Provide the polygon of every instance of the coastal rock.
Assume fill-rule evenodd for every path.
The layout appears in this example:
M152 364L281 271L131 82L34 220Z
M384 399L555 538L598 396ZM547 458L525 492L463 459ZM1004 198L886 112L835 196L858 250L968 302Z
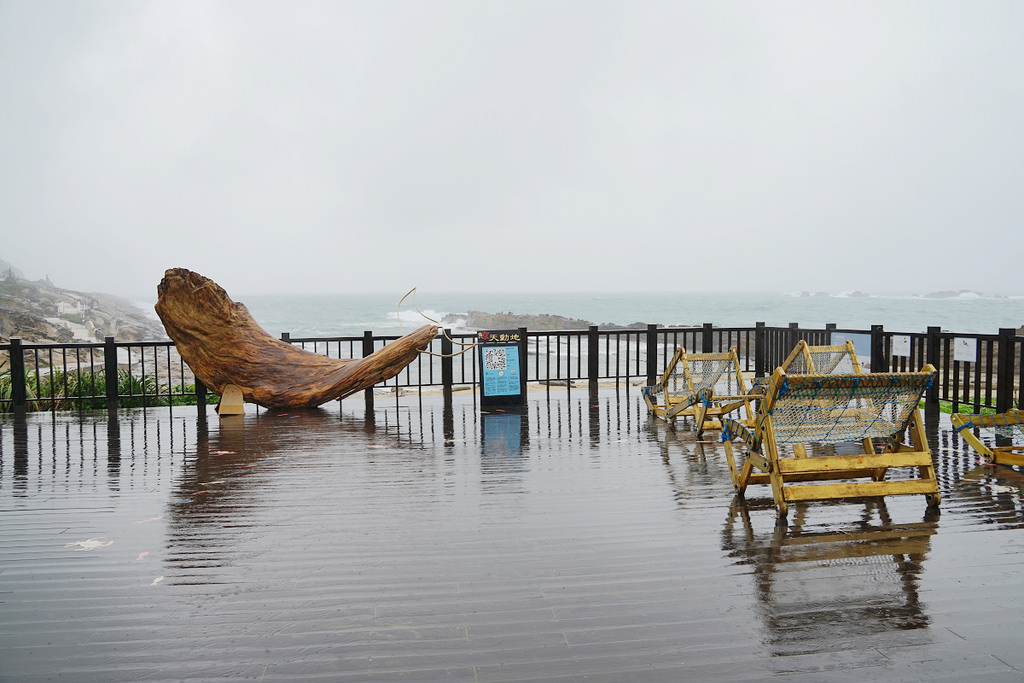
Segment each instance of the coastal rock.
M594 325L591 321L549 314L518 314L510 312L488 313L477 311L471 311L461 314L448 314L442 318L442 325L455 329L482 330L511 329L525 328L531 331L554 331L585 330ZM601 329L629 329L633 330L646 329L648 322L636 322L626 325L607 322L597 325Z
M43 343L71 343L74 339L74 334L69 328L54 324L30 311L14 306L5 301L0 307L0 339L8 340L12 337L19 337L28 342Z
M105 336L112 336L123 341L142 341L167 339L160 323L126 300L108 294L79 292L56 287L49 280L27 281L14 274L14 269L9 268L0 282L0 339L20 338L27 343L62 343L102 341Z
M447 326L456 326L474 330L489 329L516 329L524 327L530 330L540 331L559 330L575 330L586 329L593 324L589 321L548 314L516 314L511 312L487 313L479 311L470 311L465 314L449 314L442 319L442 323Z

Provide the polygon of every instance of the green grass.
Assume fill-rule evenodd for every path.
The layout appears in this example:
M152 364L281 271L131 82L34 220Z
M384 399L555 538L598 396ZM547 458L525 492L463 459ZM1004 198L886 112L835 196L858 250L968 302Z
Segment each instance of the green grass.
M34 371L26 372L26 407L28 411L67 410L89 410L107 408L105 371L86 372L55 370L50 373L38 374ZM175 385L169 392L167 385L158 383L155 377L147 375L136 377L124 370L118 370L118 408L197 405L194 384ZM0 412L9 412L12 408L13 389L10 370L0 372ZM215 394L207 393L207 405L215 405L220 398Z
M973 404L961 401L956 412L959 414L994 414L997 412L995 408L982 406L976 411ZM953 402L948 400L939 400L939 407L940 413L951 414L954 412L952 408ZM920 406L923 410L925 407L925 402L921 400ZM1015 410L1018 406L1016 400L1012 406Z

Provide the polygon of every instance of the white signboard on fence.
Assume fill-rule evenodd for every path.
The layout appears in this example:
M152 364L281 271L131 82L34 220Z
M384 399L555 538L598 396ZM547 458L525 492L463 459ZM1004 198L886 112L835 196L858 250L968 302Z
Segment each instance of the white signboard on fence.
M855 352L858 358L859 363L864 371L870 371L871 363L871 334L855 333L832 332L830 336L830 341L831 345L844 345L848 339L853 341Z
M905 357L909 358L911 354L911 337L908 335L893 335L891 347L891 357Z
M954 338L953 343L953 360L961 362L975 362L977 358L977 339L973 338Z

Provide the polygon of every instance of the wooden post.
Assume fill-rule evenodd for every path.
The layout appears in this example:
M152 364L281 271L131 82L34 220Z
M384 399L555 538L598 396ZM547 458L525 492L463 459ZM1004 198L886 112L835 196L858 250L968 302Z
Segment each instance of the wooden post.
M657 358L657 325L653 324L647 324L646 352L647 385L652 386L656 384L657 380L658 359Z
M802 334L798 322L790 322L784 334L785 344L784 348L776 350L766 370L766 373L769 377L774 370L783 361L802 338ZM782 337L777 337L778 341Z
M996 381L996 413L1005 413L1013 408L1015 356L1016 332L1015 328L1000 328L998 332L999 336L998 343L998 353Z
M106 336L104 342L104 357L105 389L107 408L109 410L116 410L118 407L118 374L117 351L115 343L115 338L111 336Z
M940 357L941 357L940 341L941 327L929 326L927 332L926 362L937 369L932 381L932 386L927 389L925 396L925 404L926 420L937 420L939 412L939 385L941 381Z
M755 326L755 343L754 347L755 359L755 377L760 378L766 376L767 357L766 359L767 343L766 335L767 337L766 324L763 322L757 322Z
M710 353L714 352L713 341L713 333L714 327L712 323L704 323L702 327L702 353Z
M871 325L871 372L889 372L889 358L885 351L883 325Z
M592 405L596 403L598 398L599 388L598 378L600 366L599 365L599 345L598 326L592 324L588 329L588 375L589 397Z

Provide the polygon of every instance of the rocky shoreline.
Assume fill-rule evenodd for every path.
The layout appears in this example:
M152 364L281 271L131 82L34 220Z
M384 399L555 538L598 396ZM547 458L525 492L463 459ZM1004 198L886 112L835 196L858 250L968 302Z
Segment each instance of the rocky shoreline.
M50 343L63 344L100 342L107 336L113 336L119 341L160 341L168 339L161 323L129 301L109 294L77 291L58 287L48 280L28 281L9 272L0 281L0 342L19 337L24 343ZM520 314L509 312L490 313L472 310L465 313L446 315L441 321L444 326L456 329L517 329L523 327L535 331L582 330L596 324L587 320L551 314ZM628 330L646 328L646 323L640 322L625 326ZM598 327L622 329L622 325L603 323Z
M111 335L121 341L144 341L163 340L167 338L161 323L128 301L109 294L81 292L57 287L48 280L30 281L20 278L8 271L7 276L0 280L0 342L19 337L26 343L53 343L98 342Z
M488 313L472 310L462 314L448 314L441 319L442 326L454 329L484 330L515 329L524 327L532 331L575 330L587 329L596 323L585 320L549 314L518 314L511 312ZM646 329L646 323L638 322L625 326L625 329ZM622 330L624 326L611 323L598 324L601 329L613 328Z

